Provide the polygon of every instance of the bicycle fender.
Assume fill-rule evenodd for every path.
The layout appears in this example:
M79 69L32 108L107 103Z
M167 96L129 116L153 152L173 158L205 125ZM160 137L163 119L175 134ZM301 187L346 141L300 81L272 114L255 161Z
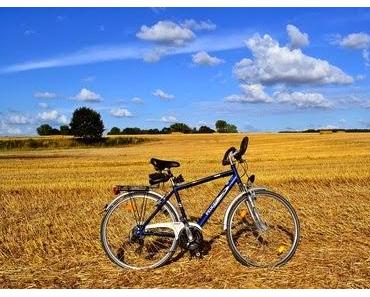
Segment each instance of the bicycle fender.
M247 193L248 192L242 192L236 197L235 197L229 205L225 213L224 218L223 226L223 230L226 230L227 228L227 218L232 207L237 200L241 197ZM263 187L257 187L249 189L250 192L254 191L263 190L267 190L267 188Z

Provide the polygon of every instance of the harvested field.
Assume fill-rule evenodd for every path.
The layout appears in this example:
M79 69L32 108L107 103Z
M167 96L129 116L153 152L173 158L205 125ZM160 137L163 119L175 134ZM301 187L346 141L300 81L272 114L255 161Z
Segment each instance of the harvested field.
M250 134L250 144L247 154L249 170L257 175L256 184L266 186L286 196L296 209L301 222L301 242L293 259L285 266L275 269L257 269L241 266L234 258L229 249L222 225L224 210L237 192L232 192L205 227L204 236L212 250L202 259L191 259L187 256L175 257L173 262L161 268L150 271L133 271L120 269L111 263L102 250L99 238L99 230L103 207L112 199L112 186L116 184L147 184L147 177L153 170L147 161L152 157L178 160L182 167L174 169L174 173L181 173L187 181L222 171L221 159L226 149L231 146L238 146L243 135L171 135L155 136L159 140L125 147L1 152L0 157L0 210L1 216L0 239L0 288L370 288L370 134L363 133L303 134L272 134ZM224 180L182 192L182 198L190 216L198 217L222 187Z

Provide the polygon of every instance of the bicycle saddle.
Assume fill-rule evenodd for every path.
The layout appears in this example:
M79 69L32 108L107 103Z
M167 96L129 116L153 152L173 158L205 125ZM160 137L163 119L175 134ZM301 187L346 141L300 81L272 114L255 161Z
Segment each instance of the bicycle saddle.
M179 167L180 165L180 163L176 161L172 161L162 160L154 158L151 158L150 162L154 167L156 170L160 170L161 171L165 169L168 169L174 167Z

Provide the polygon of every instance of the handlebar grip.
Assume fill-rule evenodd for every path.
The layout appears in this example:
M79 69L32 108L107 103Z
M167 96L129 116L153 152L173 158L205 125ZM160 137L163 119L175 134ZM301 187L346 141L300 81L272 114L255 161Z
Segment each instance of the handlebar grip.
M248 146L249 140L249 139L248 136L244 137L241 143L239 151L234 155L234 157L236 160L240 160L243 155L244 155L246 151Z

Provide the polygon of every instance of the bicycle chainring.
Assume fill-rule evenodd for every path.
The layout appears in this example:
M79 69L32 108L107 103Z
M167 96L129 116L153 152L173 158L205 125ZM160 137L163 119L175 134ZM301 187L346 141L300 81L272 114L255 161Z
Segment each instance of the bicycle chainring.
M190 226L189 228L192 234L193 238L192 242L189 239L185 228L184 228L180 231L179 238L179 244L182 249L187 250L190 252L191 256L201 257L202 256L203 246L203 236L201 231L197 228L193 226Z

